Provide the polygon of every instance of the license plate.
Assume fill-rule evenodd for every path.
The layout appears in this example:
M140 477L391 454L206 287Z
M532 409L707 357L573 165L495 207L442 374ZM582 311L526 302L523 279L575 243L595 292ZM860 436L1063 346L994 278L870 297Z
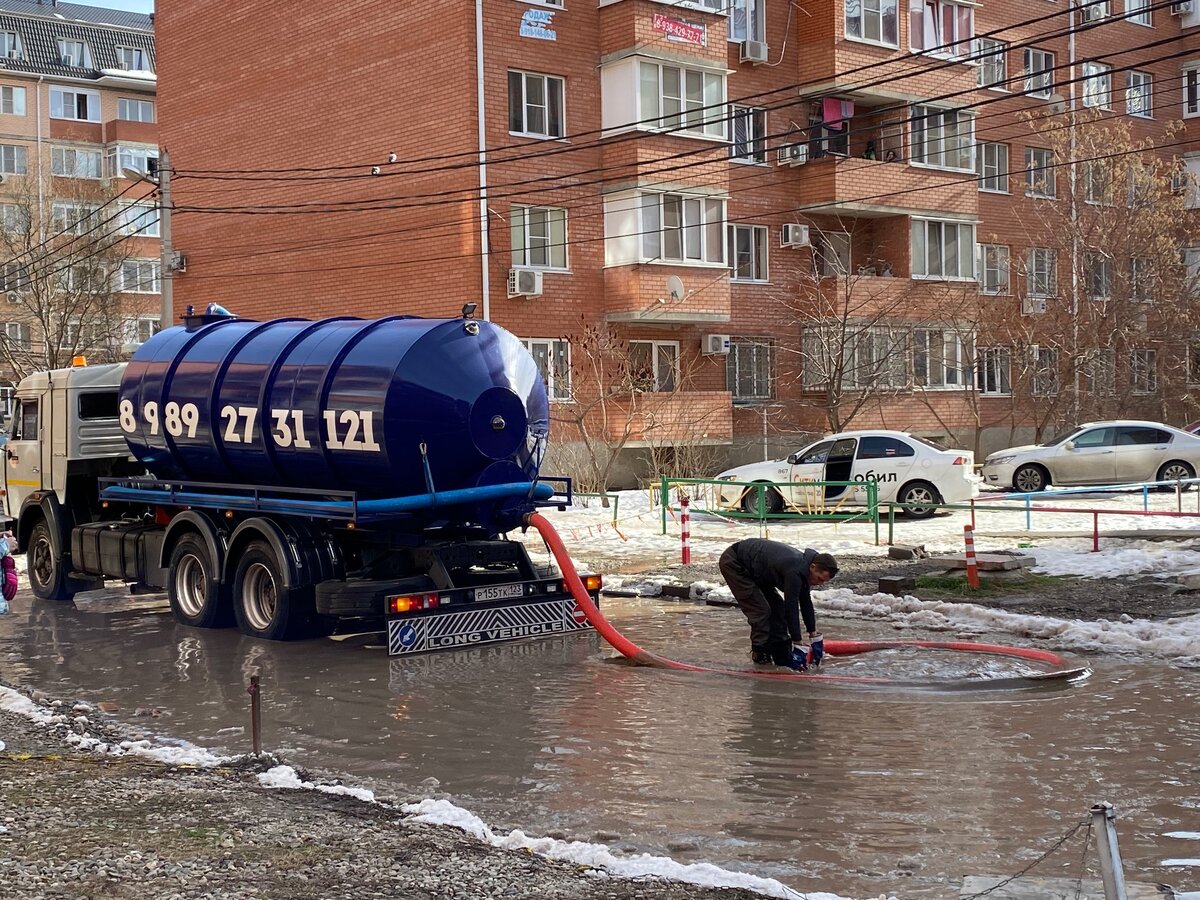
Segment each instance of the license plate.
M475 592L475 597L476 601L484 601L515 598L524 596L524 586L520 584L509 584L490 587L478 588Z

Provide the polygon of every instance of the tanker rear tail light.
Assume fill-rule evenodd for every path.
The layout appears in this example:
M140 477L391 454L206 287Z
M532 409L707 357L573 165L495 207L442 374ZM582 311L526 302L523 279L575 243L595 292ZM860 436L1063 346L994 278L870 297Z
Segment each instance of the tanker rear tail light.
M393 615L438 608L440 604L439 594L434 593L394 596L388 598L388 612Z
M596 574L581 575L580 578L586 591L590 593L598 592L603 587L603 579L602 575ZM565 581L562 586L563 592L569 592L568 586Z

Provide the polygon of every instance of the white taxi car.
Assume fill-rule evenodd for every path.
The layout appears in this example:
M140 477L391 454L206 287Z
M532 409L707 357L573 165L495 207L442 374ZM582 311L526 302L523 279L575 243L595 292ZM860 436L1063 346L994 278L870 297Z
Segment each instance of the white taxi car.
M936 504L965 502L979 494L980 478L974 474L974 457L971 451L944 448L930 441L904 432L880 430L876 431L850 431L826 436L781 460L744 465L719 473L717 480L739 483L718 487L718 508L757 512L760 491L745 484L772 484L765 497L766 513L774 513L867 504L866 482L877 484L879 502L897 501L908 515L922 519L934 514ZM826 485L822 496L814 494L814 489L797 483L822 481L849 482L849 486Z

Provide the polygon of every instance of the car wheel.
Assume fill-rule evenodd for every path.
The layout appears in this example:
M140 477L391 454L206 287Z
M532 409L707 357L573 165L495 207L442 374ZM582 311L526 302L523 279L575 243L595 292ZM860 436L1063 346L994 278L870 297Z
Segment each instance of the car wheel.
M1188 480L1195 477L1195 470L1188 463L1177 460L1173 460L1166 463L1161 467L1156 477L1156 481L1166 481L1171 482ZM1175 489L1173 485L1161 485L1159 491L1171 491ZM1190 489L1191 485L1184 484L1181 488L1186 491Z
M1014 490L1025 493L1033 493L1045 490L1050 484L1049 474L1042 466L1035 464L1028 464L1020 467L1014 472L1013 481Z
M759 514L759 503L760 485L764 495L763 502L766 515L775 515L780 513L783 509L784 504L783 499L777 490L766 482L757 482L755 487L747 488L742 500L742 507L745 512L752 514Z
M937 511L936 507L943 502L943 498L934 486L928 482L922 481L916 481L904 486L898 494L898 501L906 515L912 518L923 519L933 516Z

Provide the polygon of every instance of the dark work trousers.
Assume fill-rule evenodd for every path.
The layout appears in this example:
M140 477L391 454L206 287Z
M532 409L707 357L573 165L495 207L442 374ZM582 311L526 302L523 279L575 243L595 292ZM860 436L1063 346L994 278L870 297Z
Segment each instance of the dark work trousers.
M791 659L791 641L784 614L782 599L773 588L764 590L736 557L731 547L724 552L719 560L719 568L738 605L750 624L752 652L770 655L776 665L788 665Z

